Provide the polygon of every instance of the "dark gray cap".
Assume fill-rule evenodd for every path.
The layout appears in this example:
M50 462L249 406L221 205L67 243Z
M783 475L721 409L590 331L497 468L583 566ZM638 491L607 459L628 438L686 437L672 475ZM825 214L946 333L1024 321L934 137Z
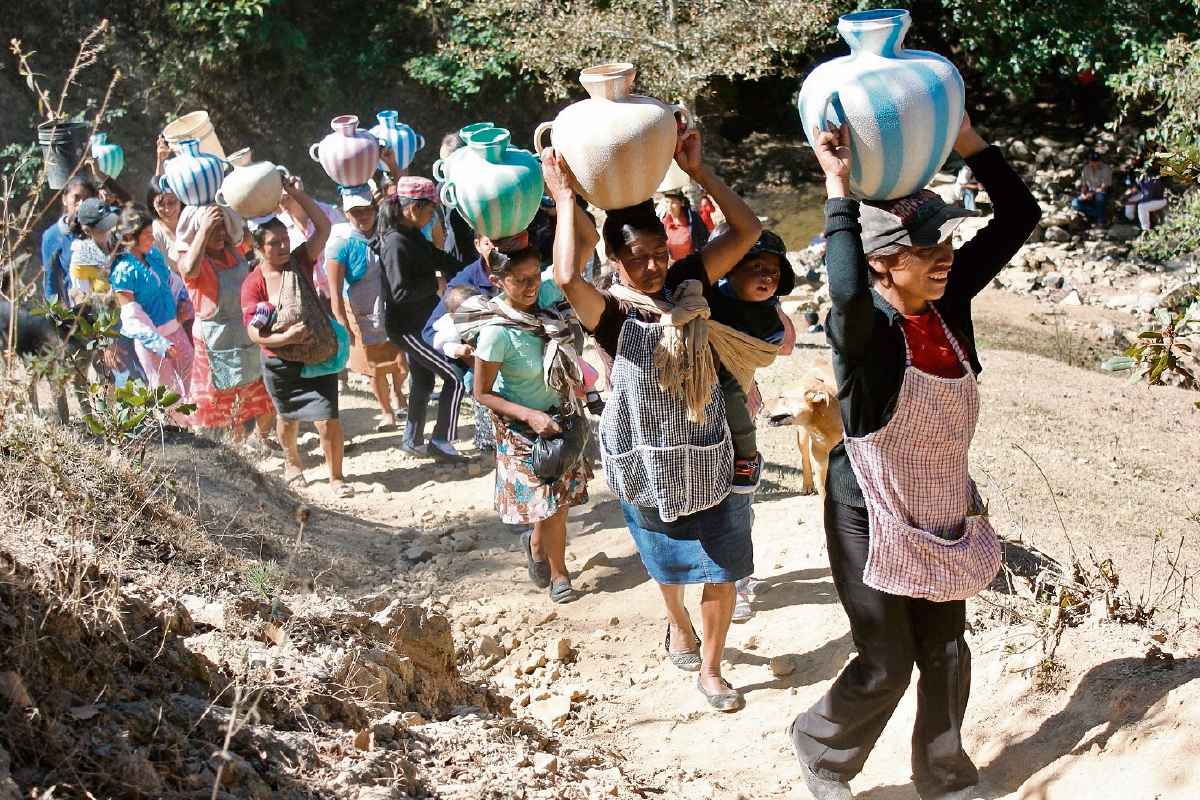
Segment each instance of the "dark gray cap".
M937 193L927 189L912 195L890 201L863 201L860 205L861 236L865 255L889 245L928 247L936 245L948 238L965 217L978 216L978 213L947 204Z

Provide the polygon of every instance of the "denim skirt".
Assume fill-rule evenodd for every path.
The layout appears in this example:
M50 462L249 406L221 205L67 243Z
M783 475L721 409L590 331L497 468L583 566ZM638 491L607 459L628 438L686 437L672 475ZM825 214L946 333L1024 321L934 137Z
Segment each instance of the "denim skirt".
M667 522L663 521L655 508L621 502L624 518L637 546L641 559L651 578L658 583L669 585L714 583L730 583L751 575L753 571L753 550L751 534L753 521L752 494L731 494L711 508Z

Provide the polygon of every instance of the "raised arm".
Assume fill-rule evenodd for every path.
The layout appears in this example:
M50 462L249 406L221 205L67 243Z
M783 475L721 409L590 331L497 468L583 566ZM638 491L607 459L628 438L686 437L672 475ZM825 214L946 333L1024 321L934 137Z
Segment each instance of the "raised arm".
M968 300L986 288L1027 239L1037 225L1042 213L1038 203L1020 177L1005 160L999 148L988 145L972 127L969 115L965 115L954 149L965 159L979 181L988 191L993 210L992 220L970 240L957 250L947 284L945 298L952 303Z
M314 233L308 239L305 246L309 257L315 262L321 259L332 227L328 218L316 203L303 189L300 181L294 177L285 177L283 181L284 190L301 206L314 226Z
M844 124L839 131L815 131L814 149L824 175L828 199L825 205L826 264L832 307L827 317L827 335L833 349L847 360L860 356L873 332L874 318L868 268L863 251L859 218L859 203L850 197L849 184L852 163L848 128Z
M553 254L555 281L575 311L585 330L593 331L599 322L605 307L604 296L591 284L584 279L582 270L595 248L599 238L594 226L575 202L575 193L570 181L569 166L553 148L546 148L542 153L542 165L546 188L559 210L557 215ZM566 209L572 209L572 213L562 213Z
M680 139L675 158L678 166L706 191L725 216L730 229L726 234L708 240L701 251L703 261L710 283L714 284L731 270L746 254L756 241L762 230L760 221L744 200L731 189L703 161L699 131L691 130Z
M188 248L177 260L177 269L181 277L187 280L194 279L198 274L204 257L207 238L215 226L225 224L223 211L217 206L211 206L204 209L201 214L197 230Z

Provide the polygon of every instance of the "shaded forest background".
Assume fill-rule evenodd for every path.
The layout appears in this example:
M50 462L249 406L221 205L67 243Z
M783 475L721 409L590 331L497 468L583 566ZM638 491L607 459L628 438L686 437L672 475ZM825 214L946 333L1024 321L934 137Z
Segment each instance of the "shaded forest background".
M257 158L279 161L315 179L322 174L306 155L307 145L325 136L331 116L354 112L368 128L376 111L391 107L429 142L411 168L427 175L441 134L483 118L513 129L515 143L528 148L535 123L551 117L564 102L584 95L574 79L580 68L607 60L632 60L639 66L638 90L695 108L715 150L758 131L801 139L793 98L799 81L814 64L847 51L833 27L839 14L884 3L705 0L597 0L531 3L520 0L406 0L376 4L352 0L25 0L3 22L4 39L20 38L45 86L60 84L80 39L103 18L110 22L99 64L86 71L66 110L81 115L96 107L114 71L119 73L103 128L125 148L128 174L121 179L139 195L153 165L153 137L168 119L198 108L208 109L227 151L250 145ZM1128 100L1158 123L1177 98L1180 73L1196 74L1194 42L1200 16L1196 0L1064 0L1055 4L1018 0L918 0L908 4L915 22L906 44L947 54L964 74L976 115L1028 113L1037 101L1068 109L1078 70L1091 68L1116 88L1108 110ZM10 55L0 60L0 147L31 144L40 114ZM1193 119L1176 126L1194 146L1200 126ZM1195 104L1178 112L1197 114Z

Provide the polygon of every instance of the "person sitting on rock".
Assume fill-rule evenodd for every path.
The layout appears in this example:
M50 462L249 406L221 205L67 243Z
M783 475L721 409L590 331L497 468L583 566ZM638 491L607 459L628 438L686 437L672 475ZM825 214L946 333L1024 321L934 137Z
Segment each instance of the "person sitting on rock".
M1161 179L1159 168L1152 164L1123 199L1125 217L1131 221L1137 220L1143 232L1152 229L1151 214L1166 207L1167 201L1164 196L1165 187Z
M1113 177L1111 168L1103 162L1099 153L1093 150L1089 153L1087 162L1081 171L1078 196L1071 201L1071 207L1083 213L1094 225L1107 225L1107 206Z

